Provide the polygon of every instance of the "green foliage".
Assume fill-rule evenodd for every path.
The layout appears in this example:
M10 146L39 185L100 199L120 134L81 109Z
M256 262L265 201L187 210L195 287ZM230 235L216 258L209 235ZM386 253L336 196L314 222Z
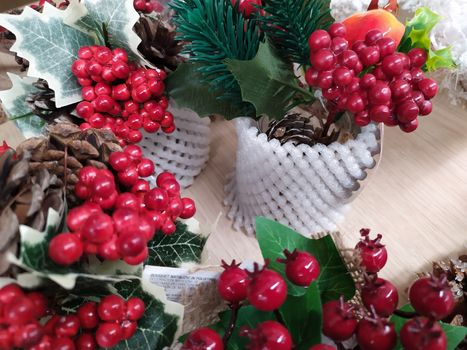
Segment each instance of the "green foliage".
M244 107L238 105L228 100L221 98L222 92L211 88L208 83L203 79L199 69L203 65L200 63L185 62L180 64L174 73L170 74L166 81L166 88L169 95L170 99L176 102L178 107L184 107L189 108L196 112L200 117L206 117L215 114L219 114L223 116L227 119L232 119L239 116L255 116L254 107L248 103L243 103Z
M342 295L347 299L353 298L355 291L355 287L354 282L332 239L329 235L319 239L310 239L301 235L289 228L272 220L260 217L256 219L256 235L264 258L270 260L270 268L280 273L285 277L285 273L284 264L278 263L276 259L283 256L284 249L291 251L295 249L308 252L316 257L320 265L320 275L317 282L323 304L324 303L331 300L336 300ZM297 296L301 296L305 294L307 290L305 288L293 285L286 279L288 286L288 291L290 295Z
M204 82L209 84L219 99L231 102L238 108L244 111L244 115L248 112L249 104L245 105L241 99L241 93L237 82L224 63L224 59L250 60L256 55L260 41L259 25L256 21L245 19L238 9L233 7L230 1L220 0L205 1L201 0L191 0L187 2L183 0L174 0L171 5L176 12L174 19L179 35L180 40L188 42L185 46L185 53L190 56L190 60L202 64L197 69L202 74Z
M428 59L425 66L423 67L425 71L434 71L443 68L454 68L456 65L452 57L451 48L449 47L438 50L432 50L431 43L430 34L432 30L441 19L441 16L440 16L426 7L421 7L417 9L414 17L406 23L406 30L399 46L398 51L407 53L409 51L413 48L424 48L428 53Z
M460 326L454 326L446 323L440 322L440 324L444 331L446 335L448 344L446 350L456 350L457 346L467 337L467 328ZM408 320L408 319L393 315L391 318L391 320L394 324L397 334L399 334L401 329ZM410 312L415 311L410 304L405 304L401 309L401 310ZM396 346L395 350L404 350L398 338L398 342Z
M198 234L195 234L189 231L187 225L181 222L176 222L176 231L171 235L165 235L159 232L148 244L149 256L146 262L147 265L153 265L171 267L178 267L185 262L192 262L199 263L204 246L206 242L206 238Z
M268 15L263 18L264 24L261 28L266 32L269 39L283 58L299 64L308 65L310 60L308 39L312 32L318 29L327 29L334 21L330 13L330 0L264 0L264 10Z
M261 43L257 54L252 60L246 61L228 59L225 61L228 68L232 73L236 79L240 87L243 100L249 102L255 106L257 116L263 115L267 115L271 118L278 119L282 119L288 110L292 100L298 91L307 95L311 98L314 97L303 89L298 86L298 82L292 70L291 65L283 62L280 58L276 56L271 47L268 43Z

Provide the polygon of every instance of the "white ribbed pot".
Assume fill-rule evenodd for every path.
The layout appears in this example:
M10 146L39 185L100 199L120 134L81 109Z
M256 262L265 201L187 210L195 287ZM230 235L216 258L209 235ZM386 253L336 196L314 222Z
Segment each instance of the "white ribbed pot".
M225 204L231 206L228 215L233 221L234 228L239 229L243 228L250 234L254 233L255 217L264 216L285 224L306 236L311 236L319 232L336 230L336 224L341 221L350 201L361 187L361 181L365 179L369 170L376 167L381 149L382 129L376 125L371 124L361 129L357 136L343 144L335 142L327 146L320 144L312 146L303 144L295 146L291 141L283 145L276 139L268 140L266 133L260 133L256 122L248 118L241 118L236 121L238 143L236 165L226 189Z
M182 188L190 186L206 165L209 158L211 133L209 118L200 118L198 114L189 109L183 108L178 108L171 104L168 109L174 116L176 130L171 134L166 134L161 131L154 134L143 133L143 139L140 144L143 150L144 156L155 162L157 174L163 171L169 171L173 173L179 182Z

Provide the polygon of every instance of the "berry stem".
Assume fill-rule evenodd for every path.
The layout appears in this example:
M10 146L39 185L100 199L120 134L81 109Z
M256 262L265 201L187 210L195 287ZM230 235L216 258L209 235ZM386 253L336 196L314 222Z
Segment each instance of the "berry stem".
M420 315L416 312L409 311L405 311L398 309L396 309L393 313L394 315L405 318L413 318L418 316Z
M281 314L277 308L275 311L274 309L274 315L278 322L285 326L285 322Z
M233 333L234 330L236 325L238 314L239 309L240 309L242 304L239 303L235 304L230 304L229 306L231 310L231 313L228 327L224 335L222 341L223 339L224 348L228 349L227 348L228 342Z

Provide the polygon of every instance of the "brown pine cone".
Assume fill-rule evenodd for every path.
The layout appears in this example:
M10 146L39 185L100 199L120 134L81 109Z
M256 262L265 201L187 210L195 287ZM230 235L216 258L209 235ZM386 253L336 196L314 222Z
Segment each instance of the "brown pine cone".
M175 39L177 33L168 27L162 19L148 16L141 16L139 20L135 25L134 30L142 40L138 48L144 58L159 68L163 69L167 68L172 71L176 69L181 60L179 55L182 48L182 43Z
M30 172L30 155L26 154L18 155L11 149L0 155L0 274L5 274L10 266L6 256L8 251L17 254L19 238L19 225L26 225L40 231L45 229L49 207L59 212L63 211L64 197L62 183L55 175L51 175L47 170L43 169L34 172Z
M31 138L24 141L17 148L18 154L31 153L31 158L30 169L34 172L41 169L45 169L56 176L67 185L67 198L70 204L79 202L74 195L74 186L78 181L78 172L83 166L90 165L99 168L107 168L106 163L111 152L122 150L116 139L112 132L105 130L90 129L83 131L75 124L67 122L61 122L47 126L47 132L46 136Z

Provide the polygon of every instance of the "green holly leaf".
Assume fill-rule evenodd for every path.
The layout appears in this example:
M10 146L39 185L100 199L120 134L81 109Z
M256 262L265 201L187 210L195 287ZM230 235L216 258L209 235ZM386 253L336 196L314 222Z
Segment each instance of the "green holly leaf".
M420 48L425 49L428 53L428 59L425 66L423 68L427 71L434 71L443 68L454 68L456 65L453 59L450 47L437 50L432 50L430 35L431 31L438 23L441 19L441 16L431 10L427 7L421 7L416 10L415 15L412 19L407 21L404 35L399 46L398 51L407 53L413 48Z
M257 116L266 115L277 120L283 118L288 110L294 96L299 92L303 93L312 97L306 90L302 89L298 86L298 81L293 72L292 66L285 63L274 53L272 47L267 43L261 43L257 55L251 60L242 60L226 59L225 63L236 79L241 89L242 97L243 101L249 102L255 106Z
M125 49L132 60L141 61L142 59L137 49L142 39L133 31L133 27L140 17L138 13L134 8L132 1L112 0L81 0L81 13L70 15L65 18L66 23L91 35L97 36L101 44L109 44L111 48L121 48Z
M179 220L176 224L176 231L171 235L165 235L159 232L155 236L148 244L149 256L146 262L147 265L151 265L171 267L178 267L183 263L190 262L199 263L201 259L201 255L207 238L201 235L190 232L187 225Z
M249 103L244 103L242 108L237 107L237 105L226 99L221 98L222 93L215 92L203 78L199 70L203 65L199 63L194 63L186 62L179 65L175 72L169 75L166 81L166 86L170 99L175 101L180 108L188 108L194 111L201 117L206 117L215 114L223 115L227 119L231 119L243 116L254 116L254 107Z
M181 323L183 315L183 306L179 304L167 300L163 289L152 284L149 281L136 279L132 280L119 282L113 285L117 293L125 299L132 297L139 297L145 302L145 311L144 315L138 322L138 328L134 336L127 340L121 342L111 349L116 350L160 350L171 345L181 330Z
M77 102L81 100L81 88L71 71L71 66L77 58L77 52L80 47L94 44L92 37L76 29L66 25L63 21L64 16L73 16L76 12L76 5L74 1L64 12L46 3L42 14L28 7L19 15L0 14L0 25L6 28L15 34L17 40L10 50L29 61L28 76L45 79L55 92L56 104L58 108Z
M289 296L302 296L307 292L306 288L293 285L285 276L284 264L278 263L275 259L284 257L283 252L285 248L292 252L295 249L308 252L314 256L318 261L320 265L320 275L317 282L323 304L331 300L336 300L342 295L347 299L353 298L355 291L355 284L343 260L332 239L329 235L319 239L310 239L303 236L291 229L274 221L259 216L256 220L256 234L263 257L270 260L270 268L282 274L287 282Z
M446 350L455 350L460 343L467 337L467 327L458 326L454 326L443 322L439 322L444 331L446 335L447 341L447 346ZM393 315L390 320L394 323L395 329L398 335L404 325L409 319ZM406 304L400 309L408 312L413 312L414 310L410 304ZM395 350L404 350L400 342L399 338Z
M313 345L321 342L322 307L319 289L317 283L312 283L307 289L305 294L301 296L288 296L285 302L279 310L285 323L285 324L291 333L295 346L294 348L298 350L307 350Z
M12 85L11 89L0 91L0 99L2 102L2 106L7 115L9 120L13 121L23 134L25 138L35 137L41 135L46 123L43 119L33 114L32 115L32 110L26 101L28 95L37 91L38 90L33 84L37 79L29 77L22 78L15 74L7 73Z

